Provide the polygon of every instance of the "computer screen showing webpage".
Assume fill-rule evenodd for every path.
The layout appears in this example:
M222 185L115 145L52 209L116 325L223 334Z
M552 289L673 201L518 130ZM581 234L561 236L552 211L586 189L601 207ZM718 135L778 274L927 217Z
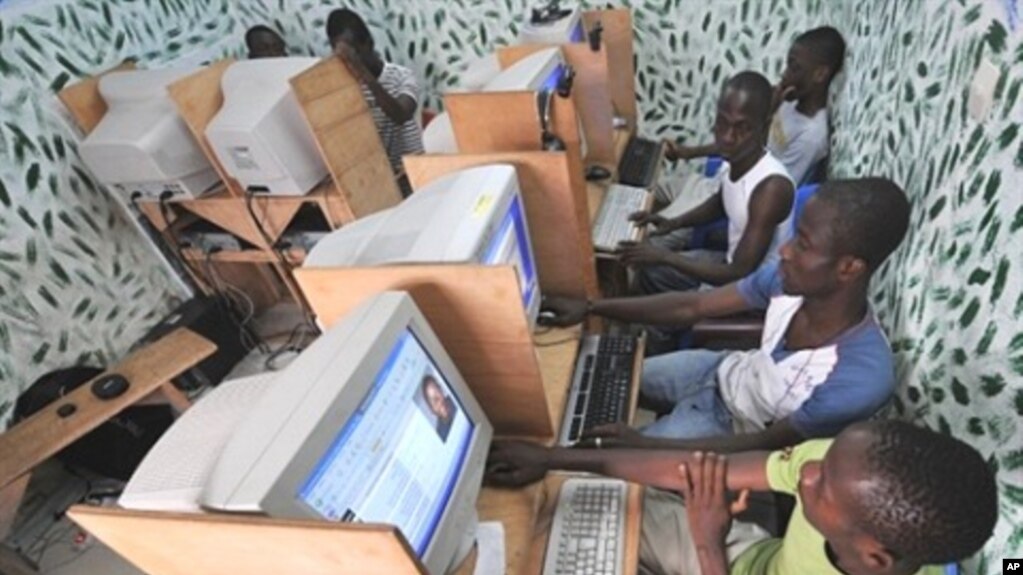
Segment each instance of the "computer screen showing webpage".
M413 333L406 329L398 339L368 393L299 489L298 499L328 520L390 523L399 529L420 557L428 548L462 470L475 427L445 378Z

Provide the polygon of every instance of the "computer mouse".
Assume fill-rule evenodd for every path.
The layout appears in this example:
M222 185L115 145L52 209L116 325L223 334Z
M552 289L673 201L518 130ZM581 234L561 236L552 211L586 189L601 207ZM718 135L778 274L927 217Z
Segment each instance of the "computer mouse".
M553 311L546 310L542 310L538 313L537 320L537 324L541 326L551 326L555 320L557 316Z
M611 176L610 170L599 165L591 165L586 168L585 175L585 179L588 181L597 181L606 179Z
M104 400L109 400L117 397L123 394L128 388L130 384L126 378L118 374L109 374L99 378L92 383L91 388L92 393L98 398Z
M72 403L67 403L58 407L56 411L57 415L62 418L66 418L74 414L77 410L77 406Z

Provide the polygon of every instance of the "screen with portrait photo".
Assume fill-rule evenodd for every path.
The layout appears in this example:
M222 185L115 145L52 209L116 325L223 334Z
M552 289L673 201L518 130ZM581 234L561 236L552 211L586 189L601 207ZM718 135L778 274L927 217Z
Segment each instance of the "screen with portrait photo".
M396 525L420 557L426 551L449 502L451 494L464 465L475 427L441 372L413 333L406 329L395 343L368 393L300 487L297 498L327 520L338 521L381 522Z

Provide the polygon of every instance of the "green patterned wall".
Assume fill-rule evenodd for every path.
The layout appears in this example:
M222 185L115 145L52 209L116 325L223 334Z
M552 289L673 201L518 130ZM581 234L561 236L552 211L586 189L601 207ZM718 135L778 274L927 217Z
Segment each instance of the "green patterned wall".
M998 469L1003 508L996 536L968 571L993 575L1000 570L1000 557L1023 555L1023 321L1023 282L1019 246L1023 239L1021 106L1019 98L1023 74L1022 34L1009 30L1008 0L872 0L867 2L808 0L650 0L623 3L634 8L638 92L645 134L671 136L701 142L707 138L721 81L733 72L752 67L778 79L791 38L806 28L828 23L841 29L849 44L849 57L833 95L836 132L832 170L838 176L884 174L903 184L915 204L913 228L907 242L877 280L875 304L896 348L903 387L897 406L902 415L964 438L979 448ZM427 90L427 104L438 108L439 94L455 84L469 61L511 40L530 2L466 0L366 1L346 3L367 15L381 48L390 58L417 70ZM323 21L334 2L300 2L300 18L267 11L298 50L324 53ZM983 124L966 117L967 86L982 54L1002 68L994 109Z
M67 0L25 3L21 7L0 9L0 280L0 423L7 419L17 393L44 371L81 362L104 364L117 358L184 293L122 210L91 177L76 153L77 138L64 120L54 92L84 75L110 67L127 57L138 57L142 66L158 66L221 45L225 38L239 37L233 4L227 0Z

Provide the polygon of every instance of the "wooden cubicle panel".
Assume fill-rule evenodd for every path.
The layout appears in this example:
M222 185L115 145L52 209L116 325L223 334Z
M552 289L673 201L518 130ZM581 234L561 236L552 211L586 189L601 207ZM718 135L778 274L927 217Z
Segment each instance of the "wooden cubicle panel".
M206 136L206 128L222 108L224 100L221 84L222 77L230 65L236 62L232 57L210 64L210 65L185 78L180 79L168 86L168 91L181 117L211 164L217 172L231 196L240 197L245 193L238 182L229 175L214 152Z
M349 573L372 575L426 574L425 569L395 527L386 525L272 519L249 515L143 512L77 505L68 512L71 518L124 558L149 575L221 575L225 574L276 575L287 573L306 575L335 575Z
M27 419L16 424L0 435L0 488L8 485L40 463L131 405L163 386L172 387L171 380L214 353L216 345L183 327L135 351L102 374L53 402ZM109 374L120 374L131 383L123 394L109 400L100 400L90 390L91 382ZM72 404L76 408L69 416L61 417L57 411L66 404Z
M568 154L561 152L505 152L484 154L406 156L404 161L413 189L418 189L451 172L487 164L503 163L515 166L522 195L541 288L546 293L580 297L598 297L598 292L588 211L587 193L582 173L572 169Z
M396 205L402 198L370 111L364 99L360 84L338 57L328 57L312 67L293 77L290 82L330 173L344 201L342 217L345 223Z
M111 69L94 76L86 78L61 90L57 95L68 110L73 120L84 135L88 135L102 119L107 110L107 106L99 91L99 81L102 76L111 72L131 70L136 67L134 62L127 61Z
M602 44L607 49L607 63L611 72L609 76L611 99L616 113L626 119L628 129L634 133L638 127L638 114L635 90L635 76L632 15L628 8L587 11L583 13L584 26L589 30L599 21L603 27Z
M612 104L610 89L610 70L608 64L608 55L603 47L598 51L591 50L588 43L571 43L558 45L567 63L575 69L575 76L572 93L572 97L578 119L581 124L587 147L587 160L612 165L614 161L613 121L614 111ZM540 44L526 44L499 48L496 52L499 64L502 68L506 68L523 58L552 46Z
M473 93L452 93L444 96L444 107L449 116L460 153L483 153L495 151L536 151L541 149L542 131L536 92L518 91L514 92Z
M494 426L495 434L540 437L551 437L554 429L547 405L546 395L531 334L523 308L517 273L511 266L450 265L397 265L366 268L298 268L293 272L306 300L316 316L325 326L330 326L371 296L386 290L406 291L410 294L438 337Z

